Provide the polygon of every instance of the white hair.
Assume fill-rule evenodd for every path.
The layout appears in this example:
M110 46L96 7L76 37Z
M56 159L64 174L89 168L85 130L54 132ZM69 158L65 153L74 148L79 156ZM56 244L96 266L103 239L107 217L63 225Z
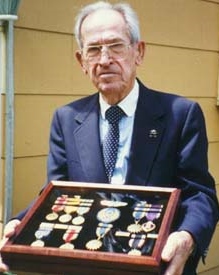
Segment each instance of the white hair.
M84 20L87 16L93 12L101 9L105 9L114 10L120 13L123 17L127 25L130 36L131 42L134 43L140 41L140 34L139 21L137 15L134 10L130 7L130 5L126 3L122 3L112 4L108 2L104 1L98 1L98 2L91 4L88 5L82 8L76 18L74 31L75 37L79 47L81 48L83 47L83 43L81 37L81 26Z

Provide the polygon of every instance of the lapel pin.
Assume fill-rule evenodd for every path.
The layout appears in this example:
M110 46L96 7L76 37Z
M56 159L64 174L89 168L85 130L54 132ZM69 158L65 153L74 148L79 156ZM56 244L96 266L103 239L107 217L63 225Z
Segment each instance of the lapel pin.
M158 134L157 130L155 129L151 129L149 133L149 137L152 138L157 138Z

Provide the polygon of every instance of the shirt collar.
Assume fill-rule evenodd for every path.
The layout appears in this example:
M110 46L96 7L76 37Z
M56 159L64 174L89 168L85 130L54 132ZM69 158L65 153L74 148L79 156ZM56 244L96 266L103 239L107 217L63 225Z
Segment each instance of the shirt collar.
M134 115L137 105L138 98L139 94L139 85L137 81L135 80L134 86L130 93L117 105L126 113L126 115L130 117ZM102 118L105 119L105 114L106 110L111 106L109 104L105 102L103 98L101 93L100 92L99 97L100 110Z

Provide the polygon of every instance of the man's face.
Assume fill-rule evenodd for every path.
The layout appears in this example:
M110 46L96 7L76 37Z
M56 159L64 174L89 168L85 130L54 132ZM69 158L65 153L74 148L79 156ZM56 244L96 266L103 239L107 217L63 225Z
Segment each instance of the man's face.
M81 26L81 33L83 45L83 49L81 53L77 52L76 56L82 66L85 73L88 74L96 88L102 93L105 98L117 98L117 102L123 99L132 89L136 75L136 69L143 59L144 51L144 43L142 42L131 44L129 33L123 17L118 12L110 10L99 10L86 17Z

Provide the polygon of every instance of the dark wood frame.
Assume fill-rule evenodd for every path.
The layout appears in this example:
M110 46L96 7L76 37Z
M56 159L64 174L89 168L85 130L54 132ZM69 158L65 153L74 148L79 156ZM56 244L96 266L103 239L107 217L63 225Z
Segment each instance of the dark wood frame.
M180 190L175 188L144 187L127 185L123 186L104 184L69 182L53 181L48 184L34 204L28 212L17 229L14 237L7 242L1 251L3 260L9 265L12 270L18 270L35 272L60 274L67 273L78 275L106 275L110 274L117 275L136 275L145 274L149 275L160 274L163 264L161 260L161 251L170 232L173 223L180 197ZM113 192L125 190L125 192L136 193L150 192L164 194L168 194L169 198L159 231L159 233L151 256L132 256L125 254L107 252L80 250L76 249L71 251L69 250L62 250L58 248L48 247L33 247L25 245L18 245L14 243L15 238L19 236L31 219L34 213L40 208L47 197L54 188L62 188L68 190L81 190L85 189L98 190L109 190Z

